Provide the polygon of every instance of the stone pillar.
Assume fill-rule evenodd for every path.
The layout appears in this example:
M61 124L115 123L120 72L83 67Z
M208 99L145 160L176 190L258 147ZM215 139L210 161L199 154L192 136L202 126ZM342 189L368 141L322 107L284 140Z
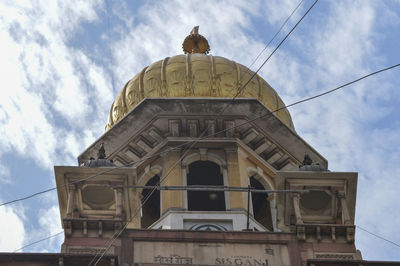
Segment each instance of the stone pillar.
M339 192L338 191L337 196L340 201L342 210L342 223L345 225L352 225L349 212L345 196L344 192Z
M303 220L302 219L299 205L300 197L300 193L294 193L292 194L293 206L296 218L296 224L303 224Z
M223 178L224 186L230 186L229 182L228 173L226 165L222 166L221 167ZM230 210L231 208L230 195L230 191L226 190L228 191L224 191L225 205L226 210Z
M162 156L164 161L163 166L163 170L161 180L164 180L161 182L161 186L182 186L181 165L180 157L182 152L174 150L167 153ZM165 213L168 209L172 208L176 208L180 209L184 208L183 202L182 191L165 190L161 190L161 214Z
M116 215L115 213L116 218L122 218L123 204L123 193L122 188L116 188Z
M72 218L72 215L74 210L75 202L75 198L76 186L74 185L69 185L68 188L68 196L67 209L67 213L66 217L68 218Z
M182 186L187 186L187 175L186 166L182 165L181 166L181 170ZM188 210L188 192L187 190L183 190L182 192L183 202L183 208L186 210Z
M242 185L240 173L238 156L237 147L233 147L231 148L225 148L226 159L227 165L227 170L228 180L229 186L236 187L247 187L247 183ZM238 209L247 210L247 201L245 205L243 194L247 193L240 192L230 191L230 209ZM245 196L246 200L247 200L247 195Z

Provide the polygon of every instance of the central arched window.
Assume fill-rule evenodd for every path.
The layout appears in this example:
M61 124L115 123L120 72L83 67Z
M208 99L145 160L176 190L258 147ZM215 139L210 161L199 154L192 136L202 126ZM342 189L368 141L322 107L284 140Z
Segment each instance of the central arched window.
M189 172L187 175L187 186L201 185L224 186L223 176L220 169L219 165L210 161L197 161L189 164ZM188 190L187 194L188 202L188 211L226 211L224 191L194 191Z
M143 189L142 193L142 206L141 227L143 228L147 228L155 222L160 218L160 192L159 190L155 190L149 197L149 194L153 189L148 188L150 189ZM155 186L159 184L160 178L158 175L156 175L150 179L146 184L146 186Z

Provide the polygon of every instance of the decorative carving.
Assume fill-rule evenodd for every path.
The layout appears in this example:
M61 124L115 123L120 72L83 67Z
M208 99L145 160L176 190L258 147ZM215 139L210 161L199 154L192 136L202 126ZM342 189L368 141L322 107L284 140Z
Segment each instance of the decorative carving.
M297 238L300 240L305 241L306 239L306 233L305 226L303 225L297 225L296 228Z
M235 127L234 129L235 123L234 121L224 121L225 136L228 137L233 137L235 133Z
M308 165L312 165L313 162L311 158L308 154L305 154L303 161L302 167L303 166Z
M103 223L104 222L100 221L98 223L98 236L101 237L103 236Z
M174 137L178 137L180 134L180 120L170 120L169 123L169 130L170 135Z
M105 149L104 147L104 143L102 143L101 142L100 147L98 151L98 159L105 159L106 157Z
M116 234L120 232L123 226L122 227L122 222L115 222L114 225L114 233Z
M298 193L293 193L292 195L293 203L293 207L295 214L296 220L296 224L298 225L303 224L303 221L301 215L299 203L300 201L300 194Z
M334 253L317 253L316 255L315 253L315 258L320 259L335 259L350 260L354 259L354 255L352 254Z
M104 251L104 248L102 247L95 247L79 246L76 246L72 247L68 247L67 249L67 253L74 254L97 254L102 251ZM105 254L109 255L115 253L114 248L112 245L106 252Z
M335 243L336 239L336 229L333 225L331 228L331 235L332 241L334 241Z
M346 238L347 242L352 243L353 241L354 243L355 229L354 227L346 227Z
M345 196L344 192L339 192L338 190L337 195L337 196L341 204L342 214L342 223L346 225L351 225L352 223L351 221L349 212Z
M212 231L227 231L227 230L224 226L217 224L195 224L189 228L189 230Z
M88 234L87 225L87 221L83 221L82 234L86 237Z
M197 137L198 135L198 120L188 120L187 122L188 132L190 137Z
M69 220L64 220L64 231L66 236L71 236L72 234L72 222Z
M312 159L311 158L308 154L305 154L302 165L300 167L299 165L299 170L302 171L328 171L327 169L318 163L313 163Z
M316 226L316 238L319 243L321 240L321 227L320 226Z

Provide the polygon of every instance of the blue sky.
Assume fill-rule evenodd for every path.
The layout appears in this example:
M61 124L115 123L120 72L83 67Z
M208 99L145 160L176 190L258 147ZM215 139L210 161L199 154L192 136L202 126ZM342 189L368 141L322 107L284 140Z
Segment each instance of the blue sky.
M77 155L103 133L109 109L116 95L127 81L152 62L181 53L182 41L194 25L200 25L200 33L208 38L212 54L226 57L248 66L275 33L299 1L295 0L177 1L104 1L57 1L14 1L2 0L0 4L0 75L2 83L0 90L0 203L54 186L53 165L77 165ZM290 108L297 132L329 161L330 171L359 171L356 224L400 244L400 210L398 189L400 185L400 115L400 69L395 69L370 78L330 95ZM272 85L287 104L332 88L384 67L400 63L399 43L400 39L400 1L347 0L337 1L321 0L259 73ZM10 251L61 230L56 192L0 208L0 251ZM365 260L400 260L400 249L358 229L356 236L357 247L361 251ZM60 251L61 236L23 250L31 252ZM313 2L305 0L271 47L278 43ZM251 68L256 70L272 49L268 49Z

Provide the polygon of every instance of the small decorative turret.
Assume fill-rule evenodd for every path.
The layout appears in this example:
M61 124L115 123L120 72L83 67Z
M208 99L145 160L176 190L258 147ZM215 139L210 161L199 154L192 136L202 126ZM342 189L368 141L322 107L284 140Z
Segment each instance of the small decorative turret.
M308 154L305 154L302 165L300 167L299 165L299 170L302 171L329 171L329 170L318 163L313 163L312 159L311 158Z
M190 34L185 39L182 45L183 50L185 54L190 54L197 53L208 54L210 50L210 47L206 38L198 33L199 27L200 26L195 26L192 30Z
M81 166L94 168L95 167L114 167L116 166L113 162L112 160L107 160L106 158L106 154L104 146L104 143L101 143L97 154L98 158L96 159L95 159L92 157L87 161L82 164Z

